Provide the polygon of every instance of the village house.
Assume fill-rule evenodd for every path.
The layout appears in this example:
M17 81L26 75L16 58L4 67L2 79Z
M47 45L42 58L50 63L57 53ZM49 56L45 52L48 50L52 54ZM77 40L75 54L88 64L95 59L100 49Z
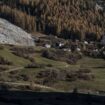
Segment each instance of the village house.
M65 51L71 52L71 49L69 48L64 48L63 51L64 51L67 52Z
M51 44L45 44L45 46L43 47L47 48L51 48Z

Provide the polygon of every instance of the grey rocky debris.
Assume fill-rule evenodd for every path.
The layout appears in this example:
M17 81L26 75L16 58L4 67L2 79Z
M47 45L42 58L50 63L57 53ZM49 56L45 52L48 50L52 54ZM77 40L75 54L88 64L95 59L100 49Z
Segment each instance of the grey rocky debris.
M29 34L20 28L12 24L6 20L5 20L1 18L0 19L0 43L3 44L19 45L22 46L34 46L35 45L34 42L33 37L32 39L31 34Z

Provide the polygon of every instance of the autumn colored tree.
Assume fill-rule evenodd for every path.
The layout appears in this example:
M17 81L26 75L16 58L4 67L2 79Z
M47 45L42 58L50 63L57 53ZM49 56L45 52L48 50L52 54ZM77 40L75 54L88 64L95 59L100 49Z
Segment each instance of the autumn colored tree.
M47 34L52 34L56 35L60 37L74 39L78 39L83 40L86 38L90 38L90 36L94 36L93 39L99 39L101 36L105 31L105 12L101 10L97 10L96 7L96 0L53 0L1 0L2 3L0 7L0 16L7 19L26 30L30 32L37 31ZM7 17L8 15L8 19Z

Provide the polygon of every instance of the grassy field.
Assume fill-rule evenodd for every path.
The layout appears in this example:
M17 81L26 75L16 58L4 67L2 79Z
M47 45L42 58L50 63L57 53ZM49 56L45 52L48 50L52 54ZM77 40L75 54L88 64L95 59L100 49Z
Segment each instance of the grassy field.
M91 70L95 77L95 79L91 81L78 80L73 82L69 82L59 81L56 83L51 86L57 89L63 90L68 92L74 89L74 88L78 88L78 90L85 91L85 90L100 91L105 91L105 60L101 59L96 59L87 57L83 57L81 60L80 59L76 65L70 65L64 62L56 61L44 58L44 56L43 58L39 52L43 49L42 48L36 47L36 50L34 55L33 53L33 57L37 63L41 64L45 64L45 65L49 64L53 64L52 65L53 70L55 68L62 69L60 70L65 69L76 70L80 68L81 67L87 68L91 69ZM42 68L30 69L25 69L18 71L16 71L16 74L11 76L11 74L9 73L4 73L4 76L3 74L0 80L7 81L14 81L19 82L23 82L25 81L21 79L23 78L21 78L17 80L16 77L21 75L25 75L32 78L34 80L36 80L36 77L35 77L38 72L42 70L46 70L46 68L48 69L48 67L47 67ZM9 47L4 47L4 49L0 50L0 56L1 56L7 59L12 62L13 62L13 67L23 67L28 64L30 63L30 61L26 59L16 56L10 52Z
M73 82L65 82L67 83L60 81L59 84L56 84L55 87L60 87L58 88L62 89L66 91L69 91L75 88L78 88L78 90L85 91L85 90L98 91L105 91L105 60L99 59L90 58L84 57L83 59L78 62L78 66L77 67L81 66L84 67L89 68L91 69L93 74L94 74L95 78L93 81L85 81L81 80ZM74 67L75 69L75 66Z
M4 47L4 49L2 50L0 50L0 56L1 56L10 61L13 62L14 66L23 66L29 63L29 61L20 57L18 57L11 53L11 52L8 47Z

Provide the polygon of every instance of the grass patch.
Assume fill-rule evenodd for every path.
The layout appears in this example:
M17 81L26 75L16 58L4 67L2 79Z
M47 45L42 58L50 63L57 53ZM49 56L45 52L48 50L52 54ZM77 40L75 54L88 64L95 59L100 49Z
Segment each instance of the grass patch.
M80 90L91 90L95 91L93 90L105 91L105 67L104 69L105 65L105 60L101 59L96 59L88 57L84 57L78 61L76 65L72 65L68 64L65 62L57 61L45 58L41 56L41 50L44 49L40 47L36 47L35 52L36 53L32 55L32 56L38 64L42 64L46 65L50 64L53 66L50 68L57 68L61 70L63 69L78 70L80 67L87 68L91 69L93 74L94 74L95 78L95 80L91 81L78 80L76 81L71 82L63 81L59 81L53 85L51 86L54 87L59 90L60 88L60 90L64 90L68 92L68 91L72 90L76 87ZM0 56L1 56L12 62L13 62L14 66L14 67L21 66L27 66L25 65L30 64L30 61L26 59L16 56L10 52L9 47L5 47L1 50L0 51ZM47 68L45 67L46 68L42 68L24 69L17 72L17 75L23 75L21 74L32 76L34 77L34 80L36 80L35 76L38 72L43 70ZM10 77L9 79L9 74L4 74L6 75L2 75L4 80L7 81L12 79Z
M0 56L1 56L10 61L13 62L14 65L19 66L23 66L31 62L29 62L29 61L20 57L18 57L11 53L9 49L5 48L2 50L0 50Z

